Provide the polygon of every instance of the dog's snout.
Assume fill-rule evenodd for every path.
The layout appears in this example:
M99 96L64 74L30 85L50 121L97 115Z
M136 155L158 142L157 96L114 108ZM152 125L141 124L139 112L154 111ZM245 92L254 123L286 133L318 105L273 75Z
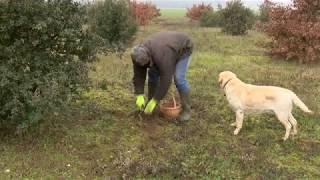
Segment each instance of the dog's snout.
M221 80L219 80L219 86L222 87L222 85L223 81Z

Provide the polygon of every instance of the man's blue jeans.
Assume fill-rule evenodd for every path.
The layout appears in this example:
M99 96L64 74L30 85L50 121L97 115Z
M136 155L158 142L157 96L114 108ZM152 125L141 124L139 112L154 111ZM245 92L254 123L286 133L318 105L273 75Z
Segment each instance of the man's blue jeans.
M190 61L190 57L189 54L184 54L181 58L176 65L174 77L174 81L178 91L183 92L189 92L190 90L189 84L187 80L186 79L186 72L187 72ZM154 68L150 68L148 72L148 83L150 84L154 84L156 85L158 83L159 77L160 74L158 70Z

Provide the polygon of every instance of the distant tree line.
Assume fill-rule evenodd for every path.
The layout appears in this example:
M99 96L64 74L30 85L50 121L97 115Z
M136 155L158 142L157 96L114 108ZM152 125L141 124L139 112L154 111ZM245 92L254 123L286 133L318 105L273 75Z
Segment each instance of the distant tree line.
M271 38L271 41L268 45L270 54L282 57L288 60L297 60L302 63L319 62L320 58L320 1L308 0L293 0L292 4L286 6L274 3L268 0L265 0L263 4L259 7L259 14L255 14L248 8L244 6L241 0L233 0L228 1L225 8L219 7L215 9L209 5L202 4L200 5L194 5L192 8L188 9L187 17L193 20L199 20L201 26L206 27L217 27L221 28L223 32L233 35L245 35L250 29L255 27L256 29L261 31Z

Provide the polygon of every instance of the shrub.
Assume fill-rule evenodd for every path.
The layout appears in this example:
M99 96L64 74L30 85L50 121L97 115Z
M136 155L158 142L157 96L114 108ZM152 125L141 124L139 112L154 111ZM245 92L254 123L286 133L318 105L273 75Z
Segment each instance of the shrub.
M294 0L292 5L284 6L273 4L270 11L269 16L270 20L263 24L262 28L266 34L272 38L271 47L271 54L281 56L287 59L297 59L301 62L315 62L320 60L320 16L319 12L320 6L320 2L311 0Z
M91 30L97 34L105 40L105 44L106 50L120 49L120 50L124 48L124 44L134 36L137 30L137 25L134 19L130 13L128 1L124 0L105 0L103 1L98 1L93 4L89 5L88 12L90 20L90 26Z
M198 20L200 19L202 14L206 12L212 11L213 9L213 7L209 4L205 5L207 4L202 3L200 4L195 4L190 8L187 9L187 13L186 16L191 20Z
M254 22L255 17L253 13L250 9L245 7L242 3L241 0L232 0L228 2L227 3L226 7L222 10L223 21L223 25L222 27L224 32L228 34L235 35L241 35L246 34L248 30L252 28Z
M139 25L145 25L149 24L152 20L160 16L160 9L158 9L155 5L150 2L138 2L134 0L135 1L130 1L130 7L131 13L135 18Z
M0 125L3 127L13 126L22 128L38 122L46 112L52 112L70 99L72 94L76 94L86 87L88 80L88 68L87 63L91 62L95 60L96 48L95 37L87 31L83 29L85 9L82 6L69 0L28 0L22 1L16 0L0 1L0 101Z
M204 13L203 13L200 19L200 25L206 27L221 27L223 23L223 19L222 19L223 17L221 12L223 11L219 11L213 12L214 11L209 11Z
M265 22L269 21L269 13L271 10L272 5L273 3L271 1L267 0L265 0L264 3L259 6L259 13L258 20L261 22Z

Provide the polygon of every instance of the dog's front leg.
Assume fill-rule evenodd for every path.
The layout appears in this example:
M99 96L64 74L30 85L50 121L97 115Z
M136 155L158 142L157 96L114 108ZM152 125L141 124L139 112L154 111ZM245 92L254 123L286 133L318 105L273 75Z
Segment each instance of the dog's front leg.
M236 129L234 131L234 135L237 135L240 131L242 127L243 122L244 114L243 110L237 110L236 113Z

